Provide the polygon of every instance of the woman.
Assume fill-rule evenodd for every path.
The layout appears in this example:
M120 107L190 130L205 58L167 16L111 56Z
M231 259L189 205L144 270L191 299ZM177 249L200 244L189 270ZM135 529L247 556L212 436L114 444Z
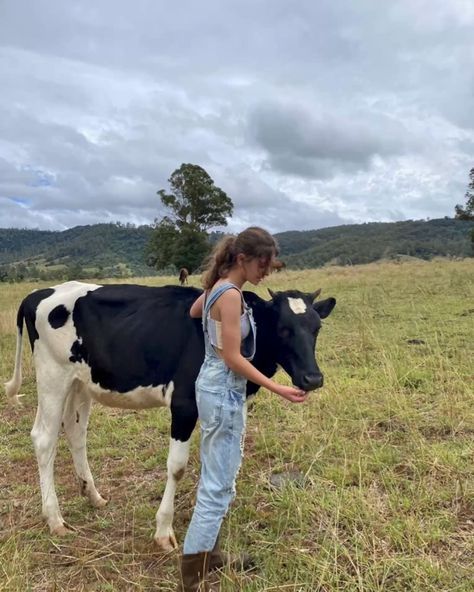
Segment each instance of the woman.
M190 315L195 318L202 317L205 343L205 358L196 383L196 397L201 427L201 474L193 516L185 538L181 569L182 583L177 587L180 592L207 590L206 576L210 568L222 566L224 562L218 547L218 536L222 521L235 494L235 481L241 462L246 416L246 381L250 380L292 402L306 401L306 392L296 388L279 384L264 375L251 364L255 351L256 329L251 310L244 301L241 289L246 282L256 285L273 270L278 249L275 240L267 231L257 227L249 227L238 235L225 237L215 248L204 276L204 292L191 306Z

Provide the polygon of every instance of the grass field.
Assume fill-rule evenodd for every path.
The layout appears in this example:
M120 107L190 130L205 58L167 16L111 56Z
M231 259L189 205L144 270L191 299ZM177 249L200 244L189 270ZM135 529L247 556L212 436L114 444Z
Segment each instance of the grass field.
M275 274L265 282L272 289L323 290L322 297L335 296L339 304L326 321L318 342L320 365L325 374L325 386L304 405L291 405L261 389L249 414L245 461L239 476L237 498L224 528L224 545L233 550L245 547L256 556L260 569L253 575L224 574L222 591L427 592L474 590L474 399L472 390L474 374L474 260L441 261L390 263ZM7 408L4 395L0 400L0 590L9 592L42 591L175 591L177 572L177 554L159 555L153 547L154 517L165 484L169 418L166 410L130 412L94 407L89 430L89 456L98 489L111 502L102 510L91 509L79 494L69 453L62 437L56 461L56 483L63 515L78 531L64 539L52 538L42 521L37 467L29 434L35 415L35 382L28 350L24 356L23 408ZM21 298L38 284L0 285L0 384L11 377L14 359L16 310ZM191 514L198 474L198 433L194 434L189 468L178 490L174 530L181 542ZM291 470L301 471L304 479L275 490L269 483L272 474ZM176 283L176 278L153 278L139 283Z

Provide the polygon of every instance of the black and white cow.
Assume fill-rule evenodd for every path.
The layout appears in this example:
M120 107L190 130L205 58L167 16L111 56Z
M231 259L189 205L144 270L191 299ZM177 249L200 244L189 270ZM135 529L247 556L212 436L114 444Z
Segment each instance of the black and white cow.
M39 467L43 513L53 534L66 534L67 528L61 515L55 490L53 468L59 431L63 425L82 492L96 508L107 504L95 487L86 454L86 433L92 399L107 406L135 409L165 406L171 409L171 436L167 463L168 477L162 501L156 515L155 541L164 551L177 546L172 526L176 485L183 475L188 460L190 436L196 424L198 414L195 399L195 381L204 356L201 321L189 317L190 306L202 291L194 288L173 286L151 287L136 285L93 285L73 281L31 293L20 304L17 319L18 333L14 376L5 386L9 400L16 400L21 383L22 329L25 321L33 354L37 382L38 404L36 419L31 433ZM289 375L295 385L307 391L323 386L323 378L315 359L316 338L323 319L330 314L336 303L334 298L313 302L320 292L309 294L293 291L271 293L272 299L267 302L251 292L243 293L252 310L257 324L257 352L253 364L268 376L273 376L279 364ZM248 382L248 395L255 393L259 387Z

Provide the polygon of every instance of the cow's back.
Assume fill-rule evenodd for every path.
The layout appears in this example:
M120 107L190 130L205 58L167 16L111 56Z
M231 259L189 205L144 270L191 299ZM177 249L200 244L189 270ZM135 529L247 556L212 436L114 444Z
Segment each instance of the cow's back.
M173 286L157 288L133 285L109 285L101 288L78 300L73 315L73 321L78 338L73 347L75 361L86 361L91 368L93 381L100 383L103 388L124 392L139 386L166 384L176 377L182 358L196 356L202 361L202 337L200 323L189 317L189 308L199 292Z
M67 283L30 294L23 303L28 330L33 347L36 362L44 365L53 360L80 381L92 384L95 388L124 394L140 387L151 387L168 384L175 379L185 358L194 367L199 367L203 356L202 335L200 322L190 318L188 309L200 292L194 289L171 286L157 288L137 285L100 285L75 282Z

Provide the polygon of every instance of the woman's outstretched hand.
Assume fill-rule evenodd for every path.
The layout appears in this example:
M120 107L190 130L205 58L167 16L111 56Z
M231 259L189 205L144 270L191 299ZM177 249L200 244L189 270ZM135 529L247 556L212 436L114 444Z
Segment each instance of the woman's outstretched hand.
M277 388L272 389L275 393L279 395L285 399L293 403L301 403L306 401L307 399L308 392L307 392L295 387L277 384Z

